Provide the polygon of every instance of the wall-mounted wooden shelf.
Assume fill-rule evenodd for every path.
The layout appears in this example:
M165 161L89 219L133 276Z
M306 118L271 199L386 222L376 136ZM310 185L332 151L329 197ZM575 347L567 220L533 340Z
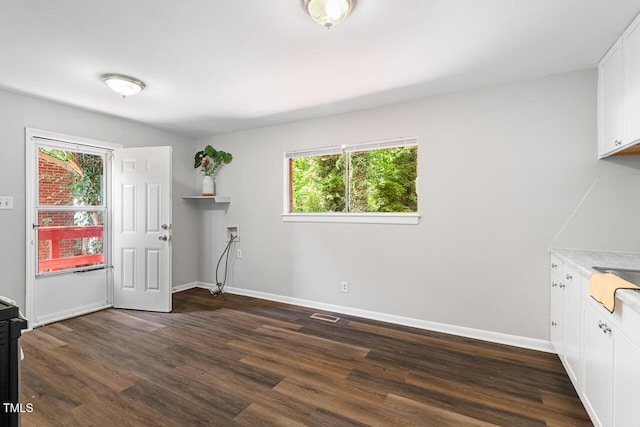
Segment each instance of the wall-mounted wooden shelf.
M182 199L187 200L208 200L213 202L214 203L230 203L230 196L183 196Z

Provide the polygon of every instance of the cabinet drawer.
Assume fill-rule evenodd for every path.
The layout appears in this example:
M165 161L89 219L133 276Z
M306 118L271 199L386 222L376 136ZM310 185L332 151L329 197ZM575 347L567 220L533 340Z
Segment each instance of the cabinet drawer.
M560 257L555 254L551 253L553 254L550 254L550 270L555 273L560 277L562 277L564 270L563 262Z
M576 298L580 298L583 290L581 285L583 276L577 268L570 264L564 263L564 272L562 276L563 281L566 287L566 290L576 297Z
M614 326L622 333L627 336L630 341L636 345L640 346L640 312L633 308L626 305L617 299L614 312L610 313L604 306L589 296L587 288L587 295L582 298L589 305L609 324ZM625 290L621 290L617 292L625 292Z
M577 268L569 264L565 264L564 267L564 271L562 277L567 283L579 283L580 275L580 273Z
M550 283L552 290L557 288L558 289L559 289L561 293L564 289L565 287L564 281L560 279L560 277L556 274L552 272L551 271L550 278Z
M613 318L619 326L620 330L636 345L640 346L640 313L627 305L623 304L620 300L617 299L614 312L612 315ZM638 291L620 290L617 292L636 292ZM640 363L639 359L638 363Z

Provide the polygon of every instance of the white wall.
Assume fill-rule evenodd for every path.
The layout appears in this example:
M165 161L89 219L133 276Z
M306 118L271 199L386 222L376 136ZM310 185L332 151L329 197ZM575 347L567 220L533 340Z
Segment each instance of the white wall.
M14 210L0 210L0 295L6 295L17 301L24 309L25 292L25 127L33 128L121 144L125 146L173 146L173 216L174 228L173 251L174 255L173 270L173 284L178 285L196 281L197 260L192 256L197 239L196 230L193 226L197 219L197 212L179 197L193 192L193 139L130 121L86 111L30 97L0 90L0 196L14 196Z
M596 71L588 70L447 95L386 107L301 122L203 138L195 145L198 149L207 144L234 153L234 162L222 169L217 179L218 194L233 197L227 211L211 209L201 216L199 280L212 283L216 260L223 248L223 232L226 224L240 225L243 257L235 262L232 286L277 295L536 339L548 340L548 246L594 181L601 174L637 173L640 163L638 158L596 161ZM282 212L283 151L303 148L392 138L411 135L419 138L419 209L423 216L418 226L282 223L280 216ZM350 281L350 293L340 293L340 281Z
M597 176L639 173L640 161L637 156L596 161L596 71L588 70L471 91L439 96L402 104L307 121L204 138L199 141L128 121L0 90L0 195L14 196L15 210L0 211L0 295L8 295L24 305L25 260L24 127L31 127L134 146L167 145L174 146L174 286L199 280L214 283L215 262L223 248L224 225L240 225L243 258L234 261L233 287L424 320L538 339L548 339L547 248ZM421 223L416 226L282 223L280 216L282 209L282 152L301 148L393 138L401 136L419 137L419 180ZM232 201L228 207L182 201L179 196L195 193L196 181L192 167L193 153L208 143L234 154L234 162L223 168L217 179L218 194L231 195ZM340 281L350 281L350 293L340 293Z
M564 248L588 249L621 252L640 252L640 234L636 230L635 225L640 217L640 174L632 175L627 174L602 176L595 182L552 244L553 247Z

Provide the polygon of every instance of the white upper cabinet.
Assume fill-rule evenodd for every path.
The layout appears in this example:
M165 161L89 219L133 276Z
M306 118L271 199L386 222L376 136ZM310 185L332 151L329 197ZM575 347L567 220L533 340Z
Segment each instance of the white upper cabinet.
M632 23L624 32L622 37L623 63L623 81L624 99L623 103L624 107L624 130L623 137L625 142L630 143L636 142L640 140L640 15Z
M640 154L640 120L640 14L630 25L602 59L598 66L598 157L602 158L615 154Z
M599 121L598 126L599 131L598 138L598 153L599 157L603 157L622 146L623 136L623 62L622 39L619 39L606 54L600 62L598 68L598 117Z

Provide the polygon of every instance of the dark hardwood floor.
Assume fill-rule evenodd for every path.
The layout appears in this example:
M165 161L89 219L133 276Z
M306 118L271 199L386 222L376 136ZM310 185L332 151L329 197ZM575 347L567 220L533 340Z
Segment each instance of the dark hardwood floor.
M557 426L592 425L556 355L538 352L340 315L341 319L336 324L310 318L316 310L228 294L226 302L211 296L207 290L195 289L174 295L174 312L167 314L110 309L38 328L23 335L22 404L33 403L34 412L23 414L22 426L111 426L292 425L351 426L372 425L453 426Z

